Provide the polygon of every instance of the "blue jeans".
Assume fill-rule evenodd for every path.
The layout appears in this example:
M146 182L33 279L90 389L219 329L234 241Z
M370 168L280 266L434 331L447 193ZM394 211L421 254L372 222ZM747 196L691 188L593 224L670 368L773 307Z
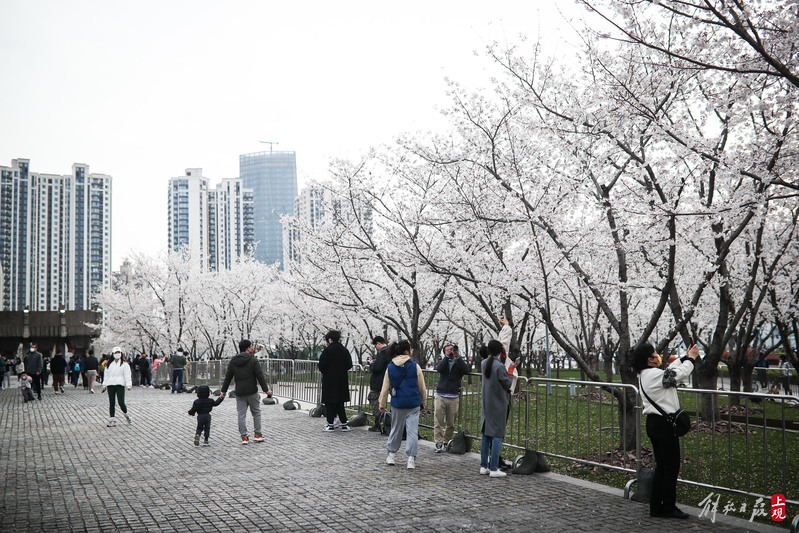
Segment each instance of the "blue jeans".
M182 393L183 384L183 380L184 368L177 368L173 369L172 384L172 391L173 393L177 391Z
M488 467L490 471L496 471L499 466L499 458L502 445L502 438L498 437L493 437L483 434L481 444L481 459L480 466L484 468ZM490 463L489 460L489 447L490 449Z

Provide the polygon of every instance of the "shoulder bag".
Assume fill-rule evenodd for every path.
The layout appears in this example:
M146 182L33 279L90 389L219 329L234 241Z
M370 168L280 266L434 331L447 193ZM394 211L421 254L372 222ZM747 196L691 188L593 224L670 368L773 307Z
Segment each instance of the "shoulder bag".
M690 416L688 412L680 408L677 412L669 414L664 411L659 405L650 398L644 389L642 382L639 377L640 390L648 400L672 426L673 430L675 436L680 437L684 436L690 431L692 424Z

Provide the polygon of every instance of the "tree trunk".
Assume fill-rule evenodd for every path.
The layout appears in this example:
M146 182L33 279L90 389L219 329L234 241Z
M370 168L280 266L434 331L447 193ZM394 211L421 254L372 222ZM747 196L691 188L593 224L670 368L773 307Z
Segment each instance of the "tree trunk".
M618 420L620 431L619 449L626 451L636 451L636 395L631 389L613 389L613 393L617 400L618 404Z
M709 390L717 390L718 370L716 364L704 364L704 362L699 364L698 374L699 388ZM714 395L707 394L703 394L701 398L701 411L700 415L702 419L709 422L716 420L716 412L717 406L714 400ZM706 359L710 357L709 354Z

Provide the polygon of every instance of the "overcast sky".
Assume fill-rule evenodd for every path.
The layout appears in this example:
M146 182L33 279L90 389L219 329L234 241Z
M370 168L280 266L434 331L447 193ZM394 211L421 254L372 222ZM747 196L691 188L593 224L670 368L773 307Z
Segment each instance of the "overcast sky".
M474 56L491 41L516 42L520 32L534 37L542 27L550 43L556 47L560 29L568 27L553 1L365 2L174 1L0 0L0 70L3 82L0 91L0 165L9 165L14 158L30 158L32 172L68 174L74 162L89 164L91 172L113 175L113 269L133 250L155 255L167 247L167 179L184 174L186 168L202 167L213 186L223 178L238 177L238 155L270 149L257 141L279 142L273 149L296 151L300 189L310 179L325 179L330 158L356 158L371 146L390 141L402 132L439 130L444 126L437 110L446 104L444 77L479 85L490 75L485 61ZM576 12L569 0L559 0L560 9Z

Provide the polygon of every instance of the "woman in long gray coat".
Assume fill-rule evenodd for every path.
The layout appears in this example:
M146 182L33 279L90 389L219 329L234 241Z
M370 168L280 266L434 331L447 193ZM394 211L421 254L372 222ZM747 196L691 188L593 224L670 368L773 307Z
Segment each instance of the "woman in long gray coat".
M503 346L499 340L490 340L487 347L489 356L482 362L482 401L481 424L482 431L480 475L488 474L492 477L505 477L506 473L499 470L499 458L503 439L505 435L510 395L511 379L498 357L502 352Z
M341 333L333 329L327 333L325 340L327 345L320 356L318 367L322 375L322 401L325 405L325 410L328 424L322 429L327 432L335 431L334 424L337 416L341 422L341 431L350 431L344 404L350 401L350 393L348 379L348 372L353 365L350 353L340 342Z

